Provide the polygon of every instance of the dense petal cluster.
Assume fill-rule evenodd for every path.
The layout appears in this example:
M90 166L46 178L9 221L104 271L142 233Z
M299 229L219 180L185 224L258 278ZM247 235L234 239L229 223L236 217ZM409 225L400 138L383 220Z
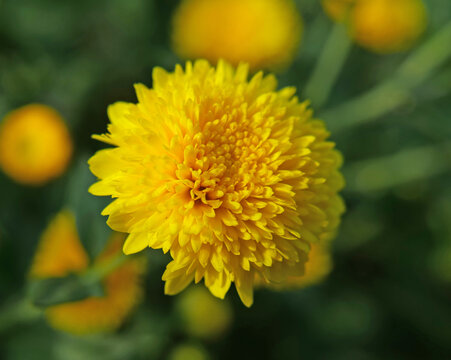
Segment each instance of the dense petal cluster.
M173 20L172 42L175 51L181 56L188 59L203 58L215 63L222 58L235 65L242 61L248 62L253 69L283 67L292 61L301 38L302 22L293 0L184 0L175 12Z
M360 45L372 51L382 53L391 53L405 50L412 46L424 31L427 23L426 16L426 10L422 0L323 0L322 3L325 10L332 18L338 21L346 21L351 37Z
M72 154L72 143L68 129L58 112L48 106L37 104L31 104L13 111L7 114L0 125L0 166L6 174L18 182L31 185L40 185L62 174L65 170Z
M75 334L84 334L111 331L119 327L130 312L142 297L142 290L140 279L145 270L142 258L131 258L122 265L110 273L103 281L105 295L101 297L91 297L78 301L51 306L47 308L45 314L48 321L54 328ZM66 276L71 273L81 273L89 267L89 259L79 239L76 229L74 216L68 211L63 211L52 220L42 236L35 255L30 271L30 278L35 279ZM101 254L95 260L92 266L100 266L120 253L124 238L122 234L114 234Z
M163 276L166 294L177 294L193 281L203 280L213 295L223 298L233 281L243 302L249 307L253 301L253 287L255 275L265 282L283 283L289 276L302 275L311 244L332 237L339 223L344 207L342 200L337 193L344 184L339 169L341 156L327 139L329 135L322 121L313 118L307 103L299 103L293 87L276 90L277 82L271 74L265 77L261 72L248 79L248 66L242 64L236 69L221 60L215 69L207 61L199 60L192 64L188 62L184 71L179 65L172 74L160 68L154 69L152 90L140 84L136 86L138 104L117 103L109 107L108 112L111 121L108 134L95 137L114 146L98 152L89 161L91 170L100 180L89 189L95 195L110 195L115 199L102 213L109 216L108 223L115 230L129 233L124 249L125 253L137 252L149 246L170 253L172 258Z

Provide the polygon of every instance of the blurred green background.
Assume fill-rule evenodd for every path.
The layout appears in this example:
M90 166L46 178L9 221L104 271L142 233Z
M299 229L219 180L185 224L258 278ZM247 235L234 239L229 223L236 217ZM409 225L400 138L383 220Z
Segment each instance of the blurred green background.
M0 173L0 358L10 360L168 359L176 348L183 344L195 344L209 359L369 359L451 359L451 61L445 59L418 85L414 79L403 78L406 88L384 88L378 102L360 102L347 108L342 105L393 78L405 60L451 21L451 2L447 0L426 0L429 17L428 29L419 44L408 53L377 55L353 45L328 101L315 109L317 115L323 117L332 131L332 138L345 156L344 172L348 185L343 193L348 209L334 245L334 270L324 283L302 290L286 292L256 291L254 304L249 310L241 304L234 290L228 294L233 313L232 326L217 339L203 340L186 332L181 325L176 304L178 297L164 296L161 278L167 258L154 251L148 251L150 260L144 302L117 333L79 338L53 330L41 318L30 321L25 313L8 317L8 308L24 294L27 272L40 235L51 217L68 203L82 203L87 217L82 234L100 234L107 231L104 217L95 216L108 200L95 198L87 193L87 187L94 181L85 164L88 157L103 146L90 138L91 134L104 132L107 124L106 107L117 100L136 102L132 84L142 82L151 86L151 70L156 65L170 70L181 61L172 51L169 44L171 15L179 1L135 0L0 0L0 118L13 109L31 102L39 102L55 107L66 120L74 140L75 152L70 168L64 176L42 187L24 187ZM295 85L303 99L306 84L334 25L323 12L318 0L298 0L297 4L304 20L303 40L293 64L278 75L280 86ZM429 48L424 63L430 63L451 47L451 42L439 42ZM81 237L89 251L97 253L104 236ZM402 90L403 98L392 109L388 103Z

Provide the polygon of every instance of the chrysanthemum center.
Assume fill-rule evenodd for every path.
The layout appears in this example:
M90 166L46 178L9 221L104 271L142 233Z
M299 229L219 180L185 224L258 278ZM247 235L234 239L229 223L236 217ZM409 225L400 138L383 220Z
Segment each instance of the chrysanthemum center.
M254 124L252 119L248 119L249 114L244 106L239 111L235 109L229 113L206 114L205 121L193 135L190 143L184 150L184 162L178 166L177 177L188 187L190 207L203 204L208 205L215 209L221 205L223 197L233 197L239 207L239 202L253 194L257 195L265 191L264 186L269 185L272 176L277 167L268 155L275 149L277 141L269 139L271 131L262 127L257 120Z

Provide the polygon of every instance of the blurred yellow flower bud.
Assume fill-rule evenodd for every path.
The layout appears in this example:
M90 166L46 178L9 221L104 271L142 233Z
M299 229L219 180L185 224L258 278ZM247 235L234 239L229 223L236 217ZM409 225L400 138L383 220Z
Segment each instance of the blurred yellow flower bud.
M145 264L142 258L129 258L124 263L115 269L104 278L102 284L105 295L98 297L90 297L80 300L51 306L45 309L45 317L52 327L67 332L78 335L113 331L120 326L142 297L141 277L145 271ZM62 211L53 219L43 233L37 248L30 271L30 278L35 279L43 279L55 277L63 277L72 273L81 273L88 269L90 261L81 243L77 232L74 215L68 211ZM92 266L100 266L120 254L124 238L122 234L114 233L101 254L95 260Z
M198 345L190 344L182 344L173 349L169 356L169 360L209 360L210 358L208 354L204 348Z
M172 41L174 49L182 58L204 58L215 64L221 57L236 66L240 62L248 62L252 69L283 67L291 62L293 58L301 38L302 24L300 16L292 0L184 0L174 14L173 22Z
M200 286L193 286L179 296L176 307L181 317L184 328L189 335L205 339L215 339L225 333L231 324L233 316L232 308L227 300L221 300L211 295L209 291Z
M356 4L352 12L350 22L350 30L352 36L358 44L375 52L386 53L408 50L424 31L426 26L426 11L424 5L421 0L360 0Z
M45 105L31 104L18 109L7 114L0 125L0 166L6 174L18 182L30 185L41 185L52 179L61 175L65 170L69 162L72 152L72 143L69 132L61 116L53 109Z
M424 31L426 27L427 19L426 10L422 0L322 0L322 4L325 11L333 20L346 22L350 35L357 44L372 51L380 53L392 53L406 50L411 47Z

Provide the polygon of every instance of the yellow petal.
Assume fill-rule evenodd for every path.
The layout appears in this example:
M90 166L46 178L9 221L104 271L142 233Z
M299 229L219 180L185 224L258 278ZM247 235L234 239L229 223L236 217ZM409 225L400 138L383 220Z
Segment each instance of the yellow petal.
M216 297L217 297L223 300L231 285L231 281L230 276L229 274L224 272L216 273L216 275L213 282L208 287L208 288L212 294Z
M242 271L239 276L236 277L235 284L238 294L241 300L246 307L252 306L253 302L253 286L252 273L250 272Z
M147 247L148 247L148 238L147 234L143 233L139 233L135 234L135 233L129 235L126 240L123 247L123 252L127 255L133 254L138 252L142 250Z
M173 295L177 294L183 290L191 283L193 279L193 275L187 275L183 276L180 276L176 278L168 280L165 282L165 286L164 291L166 295Z

